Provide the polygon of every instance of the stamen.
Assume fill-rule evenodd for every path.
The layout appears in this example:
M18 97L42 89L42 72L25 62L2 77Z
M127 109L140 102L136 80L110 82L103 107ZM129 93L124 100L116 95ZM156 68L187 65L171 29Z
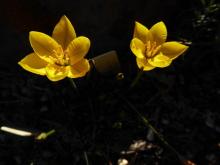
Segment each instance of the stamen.
M158 46L154 49L152 53L153 55L158 54L156 53L160 50L161 46L160 44L159 46Z
M71 60L70 59L68 53L69 55L69 51L67 50L65 50L64 53L64 59L67 61Z
M147 43L146 48L148 52L151 48L151 45L150 41L147 41Z
M154 50L156 46L156 42L154 41L152 44L151 51L153 51Z
M64 52L61 46L59 47L55 50L53 50L54 55L55 56L50 58L54 61L55 65L56 64L60 66L65 66L69 65L69 59L68 52L65 50Z
M57 59L51 56L49 56L49 58L52 64L53 62L53 64L56 63Z
M145 51L147 58L152 57L156 54L157 54L157 53L161 47L160 44L158 47L157 44L155 41L151 43L152 42L148 41L147 42L145 46Z

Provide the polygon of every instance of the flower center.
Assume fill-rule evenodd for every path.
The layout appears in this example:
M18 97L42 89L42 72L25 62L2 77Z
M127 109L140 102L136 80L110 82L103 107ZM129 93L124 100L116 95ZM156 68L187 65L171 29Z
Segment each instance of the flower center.
M154 41L155 42L147 41L147 43L145 45L145 54L147 58L155 56L157 54L161 47L161 45L157 46L156 42Z
M56 50L54 50L54 57L51 57L52 61L56 64L60 66L66 66L70 64L70 59L68 55L68 51L66 49L64 52L61 46Z

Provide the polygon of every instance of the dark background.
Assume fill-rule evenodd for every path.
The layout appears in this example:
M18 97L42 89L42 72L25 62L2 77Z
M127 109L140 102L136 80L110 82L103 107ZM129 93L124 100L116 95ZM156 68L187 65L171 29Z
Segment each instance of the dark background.
M1 125L9 126L37 132L47 131L55 128L56 133L44 141L37 141L32 138L24 138L0 132L0 165L17 164L85 164L83 153L87 152L90 164L116 164L118 158L123 157L120 152L127 149L134 140L144 140L157 146L151 150L138 153L135 158L134 164L182 164L176 154L164 145L156 136L150 137L151 132L131 110L130 104L135 107L163 134L165 138L185 159L189 159L200 165L217 165L219 161L220 143L219 139L220 131L219 101L220 93L220 73L219 48L220 40L219 5L214 1L210 5L210 1L190 0L181 1L175 0L138 0L134 1L112 0L64 0L60 1L50 0L9 0L0 2L0 46L1 50L0 73L0 121ZM22 69L17 62L32 51L28 39L29 31L39 31L50 35L55 25L64 14L70 19L78 35L87 36L91 41L91 47L87 57L91 58L111 50L116 50L125 76L124 80L117 80L114 75L108 77L100 75L94 71L90 80L82 79L76 80L80 93L76 93L67 80L56 82L50 82L47 78L32 74ZM129 85L136 75L137 69L134 56L131 52L129 46L133 33L134 21L138 21L148 27L160 21L164 21L168 30L168 40L180 41L191 46L185 55L176 60L170 67L162 69L156 69L145 74L133 90L127 90ZM125 156L129 160L134 160L134 155Z

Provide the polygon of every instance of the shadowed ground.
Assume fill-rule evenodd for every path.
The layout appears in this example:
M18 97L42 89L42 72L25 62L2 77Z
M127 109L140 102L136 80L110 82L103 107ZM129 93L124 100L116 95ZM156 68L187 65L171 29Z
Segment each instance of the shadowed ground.
M219 11L212 8L209 3L203 4L198 0L181 2L174 0L168 2L162 1L120 1L116 0L108 1L95 0L67 1L38 0L34 1L21 0L3 1L0 8L1 16L0 28L1 44L0 79L0 124L36 132L40 132L55 129L57 132L44 141L38 141L33 138L24 138L0 132L0 165L17 164L54 164L86 164L85 157L86 152L90 164L111 164L115 165L118 159L124 157L134 164L140 165L145 164L181 164L176 154L162 143L142 121L132 109L137 110L150 121L153 126L161 133L171 146L175 148L182 156L200 165L219 165L220 135L220 117L219 112L220 84L219 37L220 25L218 19ZM115 76L103 77L93 70L89 77L76 80L79 92L74 91L68 79L54 83L45 78L27 72L17 65L17 62L32 50L28 40L28 32L33 30L51 34L54 26L63 14L67 15L73 24L78 35L83 35L89 37L92 43L88 59L111 50L117 50L122 69L126 78L118 81ZM135 19L149 27L160 20L166 23L168 30L168 40L178 40L186 43L192 42L187 53L179 58L168 68L158 69L145 73L138 83L132 90L128 90L129 85L136 75L137 69L134 56L131 52L129 46L132 37ZM142 140L153 147L129 154L120 153L127 150L134 140Z

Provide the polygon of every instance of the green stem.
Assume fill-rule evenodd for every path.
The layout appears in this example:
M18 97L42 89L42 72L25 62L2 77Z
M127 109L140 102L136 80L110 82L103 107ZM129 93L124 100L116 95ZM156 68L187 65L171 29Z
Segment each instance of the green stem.
M143 74L144 72L143 67L142 70L141 68L137 74L137 76L135 78L132 82L130 86L130 88L132 88L136 85Z
M84 151L84 156L86 163L86 165L89 165L88 157L86 151Z
M149 120L140 113L133 104L132 104L124 97L120 95L119 96L130 108L132 110L140 117L144 124L148 127L155 133L162 143L175 153L178 157L179 158L181 159L183 157L168 143L160 133L156 130L154 126L150 124Z
M55 133L55 132L54 128L53 130L51 130L45 134L48 136L49 136Z
M79 92L76 84L72 78L69 78L69 80L72 86L78 94L78 92Z

